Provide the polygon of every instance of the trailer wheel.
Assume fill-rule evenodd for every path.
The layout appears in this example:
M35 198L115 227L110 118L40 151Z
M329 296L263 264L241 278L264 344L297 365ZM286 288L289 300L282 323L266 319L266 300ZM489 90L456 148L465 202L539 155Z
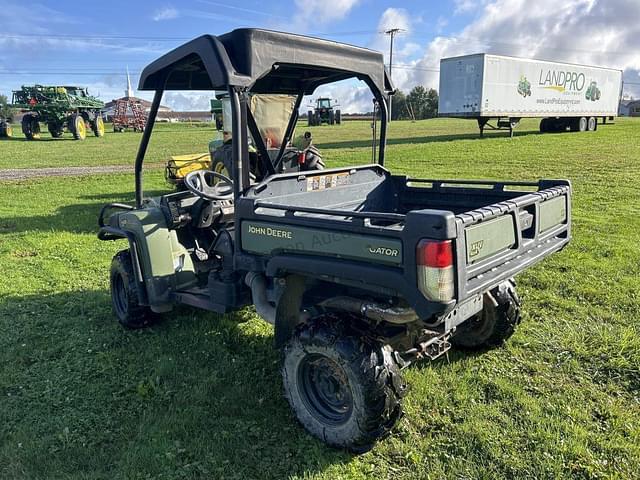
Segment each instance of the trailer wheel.
M334 315L324 315L314 319L297 330L285 346L282 372L285 395L296 417L308 432L333 447L346 448L354 452L360 453L368 451L376 441L386 436L401 416L401 398L407 389L389 347L351 330L348 322Z
M588 126L588 122L586 117L575 117L571 123L571 131L585 132L586 131Z
M587 130L590 131L596 131L597 129L597 119L594 117L589 117L588 120Z
M544 119L541 119L539 128L540 132L541 133L545 133L549 132L549 120L546 118L542 118Z
M149 307L140 305L140 301L134 273L132 260L129 250L124 250L117 253L112 260L110 274L110 285L112 305L113 311L121 325L129 329L138 329L150 325L155 319L155 315Z
M484 295L482 312L471 319L462 324L451 340L454 345L468 349L478 349L495 347L503 344L508 338L512 336L521 320L521 303L515 289L515 284L513 280L509 280L502 283L492 290Z

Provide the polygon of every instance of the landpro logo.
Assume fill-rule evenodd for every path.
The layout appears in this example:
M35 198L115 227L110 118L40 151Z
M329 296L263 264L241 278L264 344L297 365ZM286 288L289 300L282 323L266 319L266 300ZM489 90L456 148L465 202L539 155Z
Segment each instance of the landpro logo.
M554 90L562 93L566 91L572 91L579 92L583 90L586 80L584 73L572 72L573 71L541 70L540 73L539 84L542 88Z
M517 90L519 94L526 98L526 97L531 95L531 84L524 75L521 75L520 78L518 85Z

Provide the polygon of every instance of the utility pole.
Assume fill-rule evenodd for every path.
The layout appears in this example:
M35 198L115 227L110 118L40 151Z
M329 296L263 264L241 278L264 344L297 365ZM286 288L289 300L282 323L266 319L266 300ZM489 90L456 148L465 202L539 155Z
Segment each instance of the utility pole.
M398 28L393 28L385 31L384 33L390 36L390 43L389 66L389 77L392 81L392 70L393 52L394 36L399 33L405 30ZM389 96L389 108L388 117L389 115L388 121L391 122L392 112L392 100L393 96Z

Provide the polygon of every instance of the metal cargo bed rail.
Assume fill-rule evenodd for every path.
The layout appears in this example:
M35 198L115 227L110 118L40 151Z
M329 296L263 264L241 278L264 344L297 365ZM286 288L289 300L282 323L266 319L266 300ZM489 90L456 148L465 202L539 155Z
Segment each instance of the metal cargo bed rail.
M394 223L404 222L407 216L403 214L375 212L364 212L352 210L329 209L325 208L310 207L275 204L263 201L256 201L253 203L254 209L254 214L260 208L284 211L286 217L296 216L297 213L306 213L334 217L340 217L356 219L361 219L363 222L368 219L373 220L387 221Z
M540 182L524 181L495 181L476 179L469 180L445 179L421 179L408 177L406 181L407 185L414 183L431 184L433 189L438 189L444 187L454 187L460 185L488 186L496 190L504 190L504 187L511 186L540 187Z

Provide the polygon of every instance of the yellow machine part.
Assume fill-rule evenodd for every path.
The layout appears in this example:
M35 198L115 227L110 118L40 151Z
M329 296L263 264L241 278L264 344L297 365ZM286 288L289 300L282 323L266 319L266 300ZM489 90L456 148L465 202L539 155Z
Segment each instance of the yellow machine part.
M192 171L211 168L211 161L209 153L203 153L199 154L179 155L171 157L167 164L165 171L165 177L168 181L173 182L184 179L185 176Z

